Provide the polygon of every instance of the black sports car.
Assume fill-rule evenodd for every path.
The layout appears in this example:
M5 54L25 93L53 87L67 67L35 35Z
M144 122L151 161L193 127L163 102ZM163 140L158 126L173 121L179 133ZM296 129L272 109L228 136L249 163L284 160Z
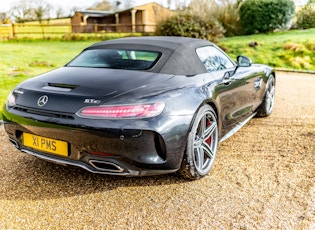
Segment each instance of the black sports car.
M252 64L250 58L239 56L236 63L214 44L205 40L180 37L132 37L97 43L87 48L71 61L63 67L30 79L18 85L9 96L3 111L4 126L10 140L17 149L48 161L66 165L78 166L95 173L132 176L153 175L178 171L183 176L190 179L198 179L208 174L215 160L218 144L233 134L254 116L267 116L273 111L275 90L275 73L273 69L264 65Z

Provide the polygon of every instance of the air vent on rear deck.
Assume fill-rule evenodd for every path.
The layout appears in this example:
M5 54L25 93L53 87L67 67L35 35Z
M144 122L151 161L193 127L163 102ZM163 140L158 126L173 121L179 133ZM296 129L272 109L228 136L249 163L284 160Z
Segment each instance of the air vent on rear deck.
M48 83L48 85L43 86L42 89L49 90L57 91L68 92L77 87L77 85L64 84L58 83Z

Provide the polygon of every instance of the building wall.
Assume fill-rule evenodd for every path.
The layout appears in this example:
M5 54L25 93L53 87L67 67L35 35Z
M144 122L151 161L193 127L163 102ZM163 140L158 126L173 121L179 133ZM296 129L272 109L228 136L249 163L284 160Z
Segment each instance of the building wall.
M132 8L132 9L122 12L119 13L119 20L120 24L132 25L131 12L131 10L136 10L135 19L137 25L136 28L136 32L154 32L156 29L157 24L169 17L173 15L174 12L156 3L149 3L144 5ZM121 28L122 32L132 32L132 26L124 26L122 27Z
M132 31L131 26L132 22L131 24L131 13L128 9L128 11L120 12L119 15L119 24L122 25L118 28L117 29L118 32L130 32Z
M81 33L82 31L82 29L80 25L82 24L83 18L83 14L78 12L77 11L71 19L72 29L73 34L74 33Z
M137 24L136 28L136 32L144 32L144 28L143 24L144 24L143 16L145 12L143 11L137 11L136 14L136 24Z
M74 33L103 31L112 32L154 32L158 23L165 19L173 14L174 12L156 3L149 3L144 5L132 8L125 11L119 12L99 18L88 17L86 21L84 20L84 16L81 12L76 12L71 21L72 27ZM132 25L132 11L135 12L135 24L137 25ZM117 23L116 19L115 14L119 14L119 23L115 26ZM104 24L96 27L94 25L95 23Z
M151 3L136 7L134 9L143 11L142 20L143 20L142 24L145 24L144 32L154 32L156 28L156 25L160 23L160 22L173 15L175 13L174 12L156 3Z

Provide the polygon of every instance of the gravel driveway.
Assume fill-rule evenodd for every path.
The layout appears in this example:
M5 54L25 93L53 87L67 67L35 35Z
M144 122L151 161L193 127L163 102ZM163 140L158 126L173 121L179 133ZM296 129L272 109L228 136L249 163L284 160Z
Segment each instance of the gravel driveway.
M273 114L269 118L253 119L234 136L220 144L218 156L210 175L198 181L187 181L173 175L137 178L130 178L96 175L84 171L80 169L60 166L45 162L15 150L8 141L2 126L0 130L0 177L1 181L0 192L0 229L272 229L315 229L315 75L301 75L290 73L277 73L276 106Z

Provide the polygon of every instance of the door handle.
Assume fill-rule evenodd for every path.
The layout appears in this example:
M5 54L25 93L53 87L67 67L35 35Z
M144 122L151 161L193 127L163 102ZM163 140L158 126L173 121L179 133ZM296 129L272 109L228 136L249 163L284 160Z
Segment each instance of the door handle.
M230 79L224 79L223 82L224 85L230 85L232 82L232 80Z

